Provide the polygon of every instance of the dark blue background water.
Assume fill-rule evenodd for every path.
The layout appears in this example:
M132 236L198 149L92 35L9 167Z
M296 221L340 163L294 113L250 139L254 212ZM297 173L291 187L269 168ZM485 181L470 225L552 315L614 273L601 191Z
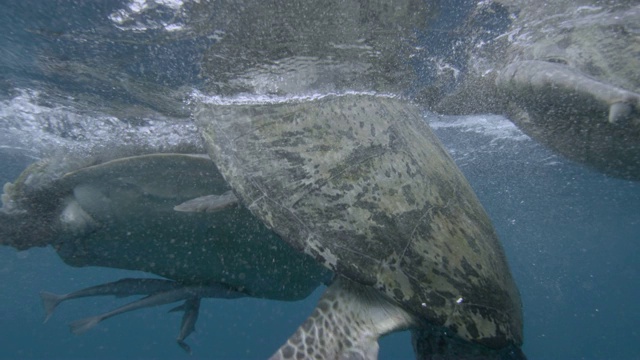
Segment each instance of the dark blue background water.
M640 285L640 184L611 178L563 160L522 135L506 120L495 116L451 118L427 116L478 194L498 230L523 299L525 322L525 352L530 359L640 359L639 309ZM44 313L37 293L42 290L62 293L139 274L111 269L73 268L63 264L52 249L33 249L23 252L0 246L0 358L172 358L189 358L175 343L181 315L167 312L172 306L142 310L107 320L82 336L71 335L66 324L70 321L112 309L124 301L110 298L77 300L63 304L47 324L42 324ZM0 101L0 183L12 180L46 148L68 145L59 131L37 127L44 115L53 123L82 124L86 138L102 136L89 128L90 122L56 102L61 97L25 96L20 92L35 89L42 93L66 88L71 94L85 90L43 71L34 55L35 49L46 48L45 54L53 59L80 54L94 56L81 47L74 53L59 54L66 40L53 30L67 26L68 12L57 13L55 3L6 1L1 10ZM187 339L194 351L193 358L256 359L267 357L286 339L312 310L322 289L305 301L289 303L254 299L226 300L204 300L196 332ZM188 61L182 63L169 48L165 53L135 53L146 56L151 69L161 63L172 68L164 82L176 87L193 80L193 69ZM380 359L412 359L413 355L408 332L387 336L381 340ZM121 4L115 2L101 2L93 8L102 19ZM71 17L74 25L81 29L94 13L76 12ZM120 48L122 56L132 55ZM42 27L51 31L42 35Z

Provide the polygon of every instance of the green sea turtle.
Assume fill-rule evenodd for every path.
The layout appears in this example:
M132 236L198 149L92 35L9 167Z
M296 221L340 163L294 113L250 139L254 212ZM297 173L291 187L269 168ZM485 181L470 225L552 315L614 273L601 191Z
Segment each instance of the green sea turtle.
M261 103L215 98L200 104L195 116L210 154L220 171L247 208L285 241L339 275L323 296L312 315L278 351L272 359L314 358L319 359L377 359L379 336L401 329L413 329L418 358L459 355L457 343L467 344L468 356L501 356L519 358L522 339L521 303L501 246L489 219L466 180L422 118L418 109L396 98L359 94L346 94L299 98L284 98Z
M3 198L4 206L0 215L3 225L0 235L0 243L20 249L51 245L66 263L73 266L98 266L145 271L188 284L219 282L247 291L257 297L294 300L306 297L326 277L313 260L299 256L241 206L230 206L236 202L226 194L230 189L207 155L165 153L123 157L91 165L51 159L36 163L24 171L15 183L5 185ZM253 242L259 243L260 251L255 251ZM214 209L217 200L221 206Z
M27 219L28 225L14 227L1 241L19 246L54 244L65 260L80 265L98 262L119 268L131 264L165 276L197 279L210 260L235 267L259 253L285 259L272 269L298 276L306 287L316 287L327 270L297 271L287 261L311 257L341 275L325 293L313 315L273 357L376 358L378 350L377 340L382 334L405 328L412 329L418 357L458 356L462 348L470 355L521 357L522 324L520 299L492 225L466 181L423 121L418 110L405 102L382 96L348 95L305 100L305 96L318 93L362 91L401 93L413 82L411 63L418 43L415 32L435 11L430 2L408 0L391 3L384 1L333 1L327 4L310 1L247 1L242 4L219 2L195 2L185 10L204 15L189 24L194 32L215 40L201 61L202 90L230 97L244 93L251 94L247 105L194 104L200 108L196 115L214 159L229 183L227 187L174 199L160 207L153 187L151 204L146 196L145 183L173 177L157 175L115 187L117 195L134 189L134 200L102 201L115 198L101 189L104 175L77 183L61 180L64 191L24 197L9 196L9 209L27 209L26 214L13 211L11 220ZM227 246L235 251L231 259L217 256L222 246L197 254L208 230L230 227L228 240L263 222L281 236L273 252L251 236L243 243L249 252L237 254L237 245ZM217 212L207 223L185 217L177 221L156 211L182 204L205 210L209 206L203 196L224 194L231 188L243 204ZM158 234L165 240L146 247L133 239L148 234L123 232L125 228L163 230L172 222L178 231ZM296 281L275 273L282 282L241 288L275 292L290 299L289 286ZM96 216L117 223L115 241L79 241L74 237L103 240ZM16 234L46 233L53 228L55 235L73 233L73 241L17 239ZM226 271L216 281L258 277L264 269ZM258 95L268 100L285 95L299 99L262 105L250 102ZM193 172L213 165L199 164L179 172L188 183ZM109 170L107 178L116 179L122 174L139 174L138 168L129 171ZM245 212L246 216L228 216L225 221L217 221L229 211ZM25 194L24 187L7 187L9 194ZM280 248L288 243L302 252L286 252ZM204 174L201 178L222 179L217 173ZM176 259L156 258L179 251ZM33 213L48 226L33 223ZM200 197L203 202L185 203L191 197ZM81 170L79 179L94 172ZM157 166L155 170L168 170L173 166ZM121 205L130 201L133 211Z
M49 162L34 164L13 184L5 185L4 208L0 218L5 223L0 241L18 247L53 245L64 260L76 266L95 265L150 271L182 282L177 286L169 282L141 289L138 280L109 284L54 300L58 301L87 294L145 294L149 297L115 310L74 324L74 329L86 329L106 317L152 304L183 300L185 314L179 343L192 329L203 288L192 289L208 281L221 282L245 291L248 295L291 300L304 297L331 274L312 259L311 255L342 276L327 290L314 314L275 356L287 358L301 337L327 345L321 350L309 345L304 352L324 351L323 358L365 351L364 358L376 358L378 336L398 329L412 328L418 356L445 355L520 356L521 320L519 296L488 218L464 179L421 118L417 109L401 101L383 96L347 95L314 99L288 100L281 104L204 105L197 115L205 138L212 148L221 147L217 154L227 177L223 178L207 156L183 154L152 154L111 159L95 165ZM221 126L241 132L249 128L264 132L249 149L237 146L245 137L211 130ZM261 189L267 184L279 191L266 198L258 199L246 182ZM277 204L290 203L294 217L283 222ZM261 224L262 220L285 240L311 256L296 252ZM50 230L45 239L13 236L46 233L42 228ZM240 205L230 192L228 180L244 201ZM226 258L216 264L224 269L210 267L210 262ZM325 333L335 335L335 343L321 335ZM277 208L263 207L266 200ZM175 245L174 235L184 242ZM249 163L228 162L235 158ZM320 331L312 336L305 330ZM213 232L197 232L203 227Z
M451 114L492 113L504 114L530 136L571 159L591 166L608 174L640 181L640 60L640 5L633 1L578 1L556 0L542 2L531 0L462 1L471 5L467 18L437 40L448 37L449 48L437 53L427 45L424 58L432 64L433 82L423 90L421 101L434 111Z
M292 301L305 298L318 286L331 279L331 273L309 257L302 256L282 241L244 208L237 205L237 200L207 155L171 153L162 153L110 158L100 160L58 157L41 161L28 167L16 181L5 185L0 220L0 244L22 249L37 246L52 246L66 263L73 266L97 266L145 271L171 279L126 279L82 290L64 296L42 293L47 319L60 302L78 297L104 295L126 296L143 294L148 296L111 312L74 323L74 332L86 331L103 319L139 308L184 300L182 308L185 313L178 343L188 351L184 339L192 330L197 316L200 299L204 297L231 298L246 296Z
M449 2L408 0L390 3L379 1L362 2L352 1L320 3L308 1L248 1L238 10L221 5L209 20L195 27L201 31L223 28L219 40L204 52L201 72L206 92L226 96L242 93L258 95L302 95L314 93L369 91L408 95L437 113L464 115L483 113L503 114L533 138L569 158L609 174L629 179L640 179L640 69L639 42L640 5L630 1L553 0L542 3L532 0L458 0Z

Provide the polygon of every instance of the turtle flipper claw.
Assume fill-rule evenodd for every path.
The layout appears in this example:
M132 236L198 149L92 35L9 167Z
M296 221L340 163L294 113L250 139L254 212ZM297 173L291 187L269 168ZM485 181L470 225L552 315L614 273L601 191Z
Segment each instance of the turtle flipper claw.
M613 124L620 124L625 123L632 118L631 117L633 110L633 106L626 102L616 102L610 106L609 112L609 116L608 121Z

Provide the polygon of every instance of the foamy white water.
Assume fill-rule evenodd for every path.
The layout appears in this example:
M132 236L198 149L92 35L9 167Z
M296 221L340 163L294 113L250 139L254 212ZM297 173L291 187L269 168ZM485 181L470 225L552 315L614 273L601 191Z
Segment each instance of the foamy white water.
M53 104L43 105L40 95L37 91L23 90L16 96L7 100L0 101L0 152L9 149L22 152L33 158L41 158L57 153L86 153L95 150L104 151L114 147L134 147L145 149L144 152L161 151L181 146L189 146L200 147L200 137L194 124L188 120L174 120L167 118L149 118L134 122L122 120L106 114L82 112L65 105Z

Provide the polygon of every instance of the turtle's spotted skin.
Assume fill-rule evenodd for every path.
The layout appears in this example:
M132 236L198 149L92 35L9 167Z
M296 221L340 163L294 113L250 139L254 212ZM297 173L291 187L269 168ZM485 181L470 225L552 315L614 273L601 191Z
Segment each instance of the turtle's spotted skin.
M402 101L387 96L356 95L328 96L314 100L260 105L203 105L196 115L210 153L223 175L251 211L284 239L297 248L313 256L330 269L356 282L378 290L415 317L416 321L448 327L464 339L494 347L522 343L522 325L520 298L511 276L502 250L490 221L467 182L422 118L418 109Z
M337 279L335 283L326 290L312 314L276 353L269 360L284 360L305 358L312 359L377 359L379 348L377 341L378 334L390 332L401 328L405 328L416 325L413 317L401 308L390 302L381 293L370 287L359 284L342 277ZM323 332L333 336L323 336Z

